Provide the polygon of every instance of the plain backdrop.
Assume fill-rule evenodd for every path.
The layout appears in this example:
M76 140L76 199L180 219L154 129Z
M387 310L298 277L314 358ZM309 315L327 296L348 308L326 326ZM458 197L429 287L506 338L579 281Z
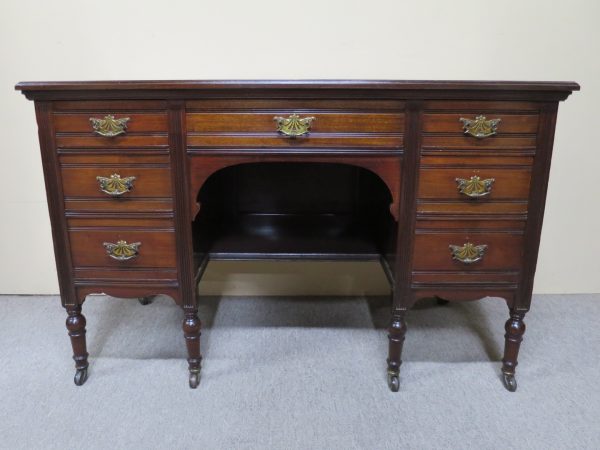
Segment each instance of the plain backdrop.
M58 289L33 104L13 90L15 82L30 80L154 79L275 79L294 78L541 80L579 81L583 89L560 106L542 241L535 286L535 293L600 292L599 240L600 216L600 184L597 179L600 166L600 127L598 119L600 95L600 2L594 0L562 2L506 0L500 2L468 1L303 0L299 2L275 0L231 1L150 1L1 0L0 7L0 153L1 182L0 209L0 293L58 293ZM376 266L361 264L215 264L207 274L204 293L247 294L376 294L388 291L383 276Z

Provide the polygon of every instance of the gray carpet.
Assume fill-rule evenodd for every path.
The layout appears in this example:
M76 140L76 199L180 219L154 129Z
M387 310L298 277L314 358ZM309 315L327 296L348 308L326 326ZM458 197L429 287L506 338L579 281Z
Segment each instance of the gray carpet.
M499 373L507 306L498 299L440 307L427 300L410 313L399 394L389 392L385 380L387 304L383 298L206 298L200 313L205 325L202 346L204 358L201 386L195 391L188 389L184 344L180 328L182 312L166 297L149 304L92 296L83 307L88 320L88 347L90 354L90 378L82 388L74 386L70 347L64 326L65 315L57 297L0 297L0 448L12 449L144 448L261 449L549 449L600 448L600 295L537 296L526 320L528 326L518 368L519 390L512 395L502 388Z

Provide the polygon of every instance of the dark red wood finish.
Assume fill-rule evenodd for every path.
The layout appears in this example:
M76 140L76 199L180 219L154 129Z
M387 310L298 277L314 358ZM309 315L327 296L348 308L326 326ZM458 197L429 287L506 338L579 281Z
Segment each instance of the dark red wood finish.
M419 298L432 295L461 302L494 295L505 298L510 309L502 371L507 390L516 390L515 371L519 347L525 328L523 318L529 310L545 201L558 102L580 87L570 82L383 81L322 80L308 81L205 81L35 82L16 85L35 105L62 302L68 313L67 324L76 363L76 385L87 379L86 321L80 310L87 294L100 292L119 297L145 297L162 293L170 296L184 309L183 331L187 346L191 388L198 386L200 367L200 325L195 287L209 259L380 259L392 288L392 311L389 332L388 383L394 392L399 386L399 370L406 329L405 314ZM293 140L276 133L272 117L293 114L316 117L311 134ZM464 135L460 119L481 115L501 119L497 135L482 139ZM475 175L496 180L489 196L471 200L458 192L455 179ZM99 192L95 176L136 176L135 189L116 199ZM108 115L131 118L125 134L108 138L94 133L88 119ZM117 262L105 253L103 240L142 241L138 259ZM468 242L489 245L483 260L467 265L453 259L448 246Z

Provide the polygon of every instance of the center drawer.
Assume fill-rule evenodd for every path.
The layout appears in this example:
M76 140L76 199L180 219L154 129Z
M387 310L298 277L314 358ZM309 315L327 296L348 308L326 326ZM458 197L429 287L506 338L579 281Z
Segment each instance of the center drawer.
M403 146L404 123L404 107L401 102L383 101L315 100L311 101L281 100L264 101L250 100L245 101L235 100L189 101L187 107L187 138L188 148L265 148L274 147L297 148L352 148L399 149Z

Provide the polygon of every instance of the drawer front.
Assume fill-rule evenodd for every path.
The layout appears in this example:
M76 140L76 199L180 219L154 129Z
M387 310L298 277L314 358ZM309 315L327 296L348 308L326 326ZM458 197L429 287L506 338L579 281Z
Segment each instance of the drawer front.
M519 102L494 102L476 101L472 102L452 101L433 101L425 102L422 129L423 134L422 146L425 151L438 150L452 150L456 151L483 150L535 152L539 122L539 109L535 103Z
M397 109L390 109L392 102L382 102L382 107L377 109L377 103L372 101L368 102L334 100L329 105L327 101L274 101L229 102L192 102L188 103L187 126L189 147L204 148L260 148L264 147L315 148L362 148L397 149L403 146L404 120L403 106L399 101L395 105Z
M434 233L417 231L415 238L413 269L417 271L470 271L493 270L520 270L522 262L523 234L512 232L497 233L489 232L446 232Z
M54 102L53 123L56 134L56 144L59 149L75 149L82 148L107 149L168 147L168 118L164 102L144 101L94 101L88 102Z
M172 211L172 187L169 155L156 154L151 152L130 154L84 152L72 153L60 153L59 159L66 211L70 213L105 211L109 213L157 212Z
M156 230L121 228L117 227L103 229L83 228L72 228L69 234L73 267L78 268L100 267L126 270L140 268L176 268L176 251L175 234L173 230Z
M177 270L174 264L175 247L173 241L174 226L172 218L155 218L141 217L121 218L117 219L99 216L94 218L86 217L66 217L73 251L78 253L74 257L74 279L87 283L91 280L117 280L121 283L130 280L138 280L158 282L173 282L177 280ZM131 239L126 242L140 242L138 258L121 261L109 257L104 246L108 239L114 243L121 239Z
M100 125L96 133L92 119L103 120L108 116L112 116L117 123L115 132L120 131L118 121L123 121L123 134L162 132L164 133L168 132L168 125L166 113L148 113L116 112L111 114L106 112L97 111L68 113L55 113L53 120L55 131L58 133L79 133L95 135L102 132ZM109 122L103 126L110 127Z
M528 199L531 176L530 168L512 169L496 168L492 167L479 169L469 168L422 168L419 175L418 198L423 199L438 199L461 200L470 204L479 201L490 201L504 199L517 199L524 200Z
M63 192L66 198L80 198L113 199L117 201L123 198L146 198L150 197L163 198L171 198L172 194L170 168L153 168L123 165L113 165L115 166L81 167L61 167L61 173L63 185Z
M536 134L538 126L538 114L518 114L486 112L484 118L476 122L476 118L482 116L482 114L474 114L469 111L454 113L425 113L423 116L423 131L426 133L433 133L466 134L473 137L473 133L481 135L480 139L484 137L486 125L493 126L496 136L516 134ZM499 122L494 125L491 121L495 120ZM474 122L470 126L466 121L470 121ZM479 134L475 131L478 127L480 129ZM494 131L489 129L488 133Z

